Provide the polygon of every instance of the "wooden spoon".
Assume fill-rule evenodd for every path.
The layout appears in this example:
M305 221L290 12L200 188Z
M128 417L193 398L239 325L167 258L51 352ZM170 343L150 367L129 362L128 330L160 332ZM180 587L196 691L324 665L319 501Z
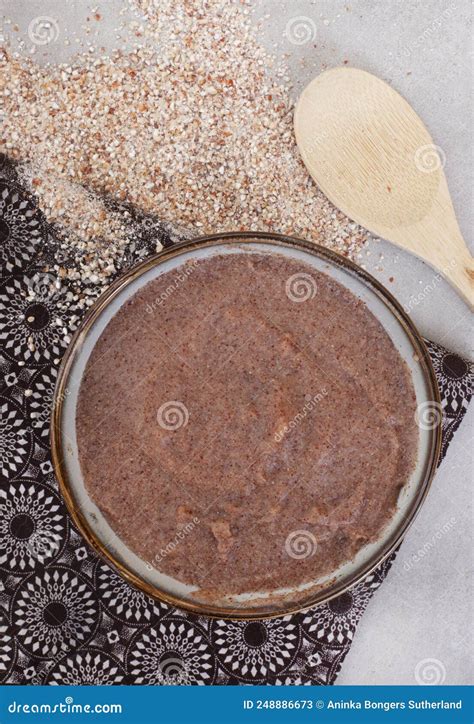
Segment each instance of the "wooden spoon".
M461 294L470 305L474 304L474 263L458 226L443 169L445 158L443 150L434 144L425 126L410 105L386 83L369 73L358 69L344 67L326 71L312 81L304 90L297 104L294 118L296 138L301 155L313 179L330 200L349 217L372 232L419 256L444 276Z

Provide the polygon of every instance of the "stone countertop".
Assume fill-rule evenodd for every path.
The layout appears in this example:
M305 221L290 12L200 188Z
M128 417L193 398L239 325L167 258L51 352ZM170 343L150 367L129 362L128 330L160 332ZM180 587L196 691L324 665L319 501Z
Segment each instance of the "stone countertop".
M295 96L319 71L345 63L373 72L388 82L410 102L423 119L446 159L445 171L462 232L469 243L473 222L471 145L472 141L472 49L470 43L472 18L470 0L342 0L255 0L255 14L263 20L264 42L277 53L286 53ZM337 684L414 684L416 664L425 659L435 659L446 684L470 684L473 680L471 663L472 599L472 522L473 480L472 439L474 412L472 405L438 472L425 505L407 535L389 578L369 603L339 677ZM472 318L466 305L442 278L427 265L384 241L373 241L363 253L361 261L407 307L421 334L472 358ZM109 49L119 42L112 31L126 0L95 1L72 0L2 0L3 13L19 26L19 35L25 37L30 20L39 15L57 17L63 27L80 28L92 7L99 7L105 22L100 24L100 44ZM66 61L75 48L59 42L42 48L37 61ZM291 42L287 28L296 21L304 26L297 43ZM429 552L416 564L412 564L414 553L423 548Z

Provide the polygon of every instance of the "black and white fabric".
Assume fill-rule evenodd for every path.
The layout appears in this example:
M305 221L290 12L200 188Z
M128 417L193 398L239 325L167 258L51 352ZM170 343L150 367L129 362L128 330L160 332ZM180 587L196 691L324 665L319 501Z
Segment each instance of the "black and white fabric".
M0 175L0 648L0 683L61 685L66 684L197 684L333 684L351 644L359 621L369 601L390 570L390 559L362 582L339 597L308 612L268 621L237 622L206 619L169 607L132 588L92 551L72 524L52 472L48 435L52 398L59 363L85 308L80 306L81 289L64 284L57 290L53 275L44 269L60 254L59 237L18 182L13 168L4 159ZM472 370L467 361L434 343L428 343L443 398L443 455L466 410L472 391ZM154 251L157 235L165 246L174 243L167 226L135 210L131 217L134 240L118 273Z

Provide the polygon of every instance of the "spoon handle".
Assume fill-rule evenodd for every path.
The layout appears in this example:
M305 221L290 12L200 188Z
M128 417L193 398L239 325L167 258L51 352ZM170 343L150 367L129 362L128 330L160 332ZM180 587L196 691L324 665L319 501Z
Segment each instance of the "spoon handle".
M391 235L391 241L415 254L437 271L449 282L471 308L474 308L474 260L462 236L454 214L447 211L445 217L441 219L440 206L436 206L437 210L434 215L429 215L418 224L410 228L394 230Z
M466 249L465 255L458 255L452 259L452 263L440 270L443 275L461 295L471 308L474 308L474 259Z
M436 196L429 211L414 224L386 230L385 237L398 245L420 257L441 274L460 294L470 307L474 308L474 260L463 237L457 220L444 173L441 172Z

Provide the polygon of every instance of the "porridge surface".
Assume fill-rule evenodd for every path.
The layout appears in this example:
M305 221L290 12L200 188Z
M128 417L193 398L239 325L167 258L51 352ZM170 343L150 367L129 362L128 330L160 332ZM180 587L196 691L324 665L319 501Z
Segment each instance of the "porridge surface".
M394 512L399 492L410 476L416 457L415 395L408 369L382 327L361 301L329 277L304 263L281 256L257 253L224 255L187 264L154 280L133 296L112 319L94 348L81 385L77 411L77 430L80 461L87 489L115 531L135 553L166 574L214 595L283 588L328 575L368 542L375 539Z

